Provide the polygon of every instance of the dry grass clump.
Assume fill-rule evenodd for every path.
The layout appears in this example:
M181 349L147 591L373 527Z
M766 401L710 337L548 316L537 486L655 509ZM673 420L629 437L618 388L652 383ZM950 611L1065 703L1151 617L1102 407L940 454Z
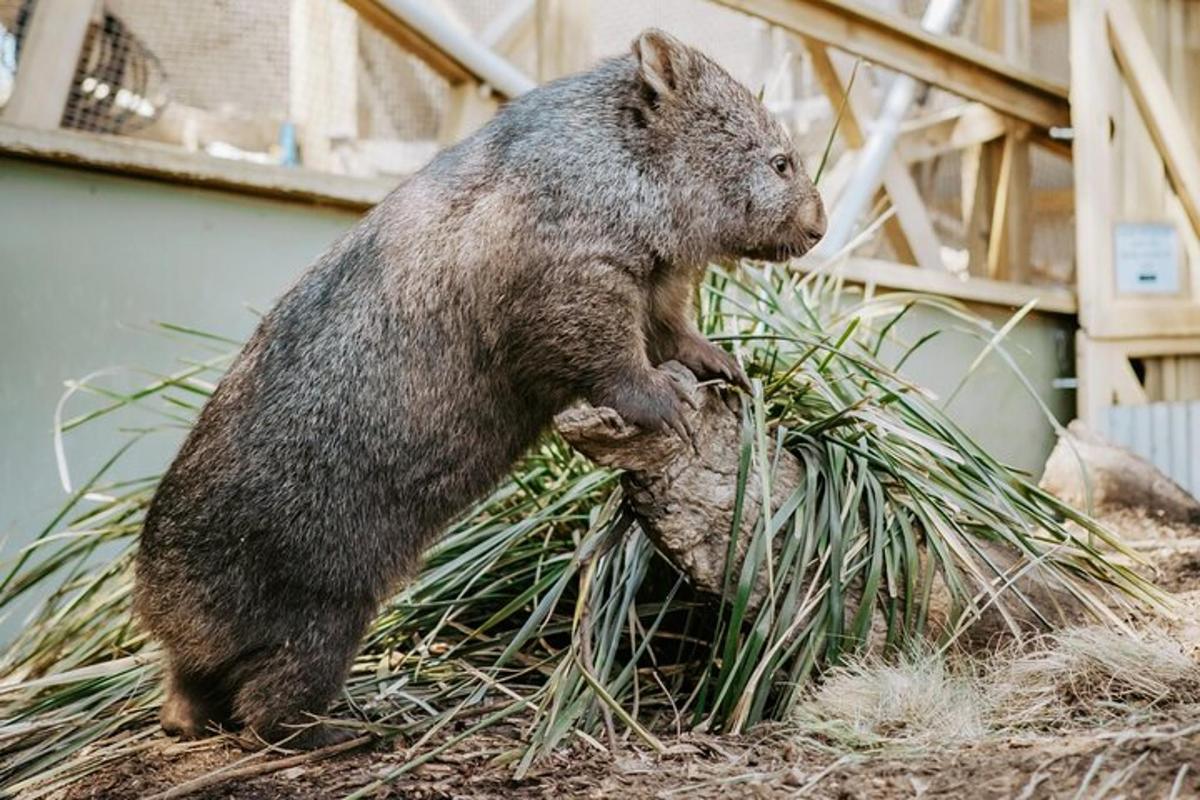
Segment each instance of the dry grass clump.
M1123 632L1101 627L1080 627L1049 635L1022 651L1015 650L991 671L989 695L993 724L999 727L1029 729L1058 729L1085 721L1094 724L1151 715L1157 709L1200 702L1200 667L1188 654L1184 645L1173 637L1154 631Z
M976 739L988 731L984 715L987 704L985 695L976 677L967 670L955 670L939 654L925 653L907 656L896 663L856 662L832 670L806 701L797 706L795 719L807 733L855 748L904 745L925 747Z
M855 662L835 669L798 705L794 717L802 737L839 748L933 748L983 739L991 735L1065 730L1089 726L1153 720L1185 705L1200 705L1200 668L1179 640L1154 631L1126 632L1098 626L1068 629L995 655L990 661L955 661L936 654L910 655L890 664L877 660Z

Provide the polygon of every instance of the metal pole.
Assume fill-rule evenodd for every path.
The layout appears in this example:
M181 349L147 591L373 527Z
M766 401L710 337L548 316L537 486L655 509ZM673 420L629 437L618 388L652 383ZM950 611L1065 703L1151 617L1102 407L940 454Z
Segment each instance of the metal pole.
M459 30L428 4L415 0L376 0L379 6L385 8L450 56L501 94L509 98L515 98L535 88L536 83L507 61L484 46L471 36Z

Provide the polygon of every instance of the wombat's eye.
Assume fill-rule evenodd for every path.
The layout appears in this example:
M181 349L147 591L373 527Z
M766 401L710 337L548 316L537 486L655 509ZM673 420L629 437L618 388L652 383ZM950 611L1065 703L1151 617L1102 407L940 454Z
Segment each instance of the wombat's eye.
M771 163L774 170L782 177L788 177L791 171L791 160L787 156L781 155L777 155L772 158Z

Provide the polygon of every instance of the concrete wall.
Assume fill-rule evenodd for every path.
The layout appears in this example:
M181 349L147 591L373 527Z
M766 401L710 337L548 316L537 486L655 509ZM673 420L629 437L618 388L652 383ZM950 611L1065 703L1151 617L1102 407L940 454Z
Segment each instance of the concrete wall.
M197 348L147 330L156 319L240 338L253 329L254 316L247 306L263 308L356 217L352 213L0 158L0 423L0 540L8 538L0 557L6 557L33 536L63 502L52 451L52 413L66 381L105 367L122 366L163 373L180 368L179 355L197 356ZM987 360L949 409L972 435L1012 465L1038 471L1052 444L1052 431L1036 405L997 358ZM1071 319L1034 315L1008 340L1031 381L1060 418L1071 413L1073 396L1050 388L1050 381L1070 370ZM903 336L913 342L935 326L946 331L912 358L906 373L945 397L984 344L952 330L959 324L939 312L915 311L899 327ZM113 424L102 424L69 434L65 442L76 482L84 478L123 440ZM152 474L166 465L180 436L173 432L140 443L118 474L128 477ZM143 371L106 378L109 386L132 388L148 382ZM158 423L151 415L130 413L111 420L132 426ZM71 407L78 413L96 401L77 397ZM999 325L1007 312L989 311Z

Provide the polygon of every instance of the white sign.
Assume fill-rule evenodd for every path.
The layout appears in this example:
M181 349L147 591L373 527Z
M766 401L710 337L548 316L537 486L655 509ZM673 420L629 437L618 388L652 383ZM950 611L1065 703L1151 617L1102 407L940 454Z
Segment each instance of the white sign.
M1117 223L1114 227L1114 256L1118 292L1129 294L1177 294L1180 290L1180 247L1178 234L1174 225L1166 223Z

